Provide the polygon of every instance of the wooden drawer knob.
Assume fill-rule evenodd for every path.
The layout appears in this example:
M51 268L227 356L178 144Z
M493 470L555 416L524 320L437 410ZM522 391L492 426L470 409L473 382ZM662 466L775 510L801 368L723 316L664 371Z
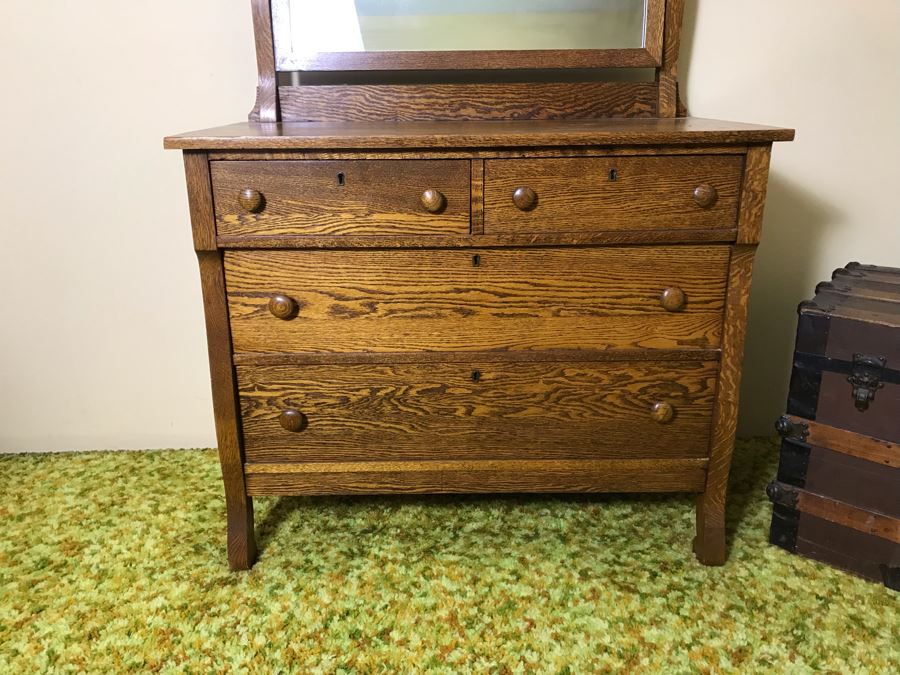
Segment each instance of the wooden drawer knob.
M271 314L276 317L283 320L287 320L293 317L298 310L298 306L295 300L285 295L278 294L271 297L268 304L268 308Z
M662 424L670 422L674 418L675 410L671 404L664 402L655 402L651 408L651 418L658 423Z
M708 208L716 203L718 196L717 190L712 186L708 184L701 184L694 189L693 196L695 201L700 207Z
M292 432L298 432L302 431L307 427L308 421L305 415L297 410L289 409L284 411L280 414L278 419L281 426L286 430Z
M660 302L662 306L666 311L673 312L679 311L684 308L686 299L683 290L677 287L669 287L664 290L660 297Z
M445 197L439 190L433 189L427 189L422 194L420 199L421 203L425 210L431 213L437 213L441 211L445 208L447 202Z
M265 200L261 192L251 188L244 188L240 193L238 197L238 201L241 207L246 211L252 213L257 213L263 209Z
M513 194L512 199L515 206L521 210L526 211L534 208L537 202L537 195L534 190L527 186L517 187Z

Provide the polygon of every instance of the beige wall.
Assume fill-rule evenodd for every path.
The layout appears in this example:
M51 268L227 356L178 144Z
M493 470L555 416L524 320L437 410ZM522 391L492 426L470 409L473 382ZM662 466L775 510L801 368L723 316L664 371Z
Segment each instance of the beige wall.
M163 134L241 120L251 107L255 81L249 2L202 0L131 3L95 0L88 3L2 3L0 10L0 70L5 95L0 111L5 146L0 178L0 451L211 446L214 438L198 277L191 245L180 156L160 149ZM894 204L900 180L900 77L900 5L893 0L851 3L841 0L750 1L688 0L685 68L687 101L694 115L796 126L798 141L776 147L765 232L754 289L742 417L744 431L765 432L784 402L796 305L829 271L851 259L900 266L900 227Z

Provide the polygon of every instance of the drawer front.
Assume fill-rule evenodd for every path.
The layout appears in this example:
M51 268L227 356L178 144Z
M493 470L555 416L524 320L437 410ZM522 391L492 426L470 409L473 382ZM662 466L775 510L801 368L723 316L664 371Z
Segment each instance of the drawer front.
M623 458L704 457L707 453L716 375L716 362L580 362L576 363L474 362L378 365L237 366L247 462L337 461L458 459Z
M218 235L467 235L470 230L470 162L465 160L355 160L349 161L298 160L294 161L214 161L211 169Z
M225 253L226 282L235 352L273 353L409 352L567 349L714 348L720 344L729 246L690 247L559 248L436 250L311 251L230 251Z
M744 157L736 155L704 155L694 156L579 158L555 159L489 160L485 162L484 231L491 234L509 233L582 232L630 230L736 228Z

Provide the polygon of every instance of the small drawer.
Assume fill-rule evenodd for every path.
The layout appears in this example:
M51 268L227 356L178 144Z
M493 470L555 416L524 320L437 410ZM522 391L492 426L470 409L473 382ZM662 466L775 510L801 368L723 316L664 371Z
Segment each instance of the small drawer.
M568 349L647 349L716 348L720 343L730 246L707 246L554 248L437 250L316 250L226 251L224 261L234 351L250 353L457 352Z
M211 170L218 235L467 235L470 230L470 162L464 160L295 160L291 161L213 161Z
M561 232L589 232L623 230L736 228L744 158L740 155L691 155L681 156L620 157L504 160L485 161L484 230L486 234Z
M699 458L707 456L717 369L716 362L477 362L437 363L237 366L245 450L247 462L317 462L386 460Z

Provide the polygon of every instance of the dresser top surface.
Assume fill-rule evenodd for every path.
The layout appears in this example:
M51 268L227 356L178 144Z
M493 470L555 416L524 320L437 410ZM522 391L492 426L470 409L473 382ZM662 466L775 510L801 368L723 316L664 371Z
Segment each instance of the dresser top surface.
M783 128L690 117L629 119L617 118L569 121L526 120L506 121L386 122L343 122L339 123L305 122L266 123L245 122L166 137L164 143L166 149L221 150L394 149L581 146L694 144L743 144L793 140L795 130Z

